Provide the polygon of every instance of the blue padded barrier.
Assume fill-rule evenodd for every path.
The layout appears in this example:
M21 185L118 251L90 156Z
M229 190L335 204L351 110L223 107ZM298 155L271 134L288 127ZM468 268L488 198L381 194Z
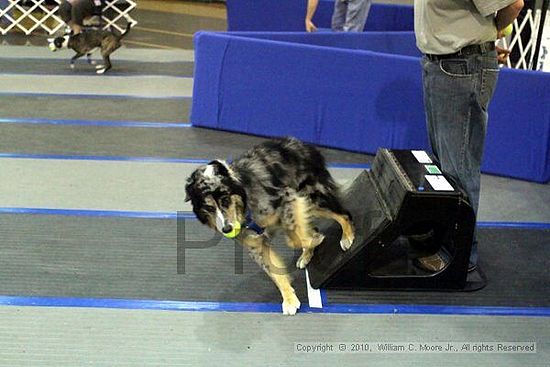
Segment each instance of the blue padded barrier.
M550 73L503 68L500 72L496 90L489 109L489 121L482 170L485 172L539 182L550 182Z
M305 31L304 24L307 0L227 0L227 18L229 31ZM413 7L408 5L379 4L375 3L371 7L365 28L366 31L412 31L414 26L413 15ZM313 20L318 28L330 28L332 14L334 7L334 0L320 0L316 13Z
M191 121L193 125L264 136L279 136L292 135L308 142L325 146L374 154L379 147L394 149L428 149L428 145L422 97L422 80L419 55L414 46L414 36L411 32L338 34L326 33L221 33L199 32L195 38L195 79ZM484 172L541 182L550 180L550 104L544 101L550 101L550 74L506 69L502 71L495 96L490 107L490 120L483 168Z
M303 44L308 45L322 46L352 50L365 50L377 52L408 56L420 57L421 53L416 46L414 32L410 31L402 32L369 32L367 36L357 35L356 33L348 32L309 33L299 32L231 32L230 35L252 38Z
M226 5L227 7L227 22L229 31L301 31L305 30L304 20L306 9L306 0L299 0L295 1L289 0L228 0ZM320 1L317 12L319 17L327 13L325 9L326 4ZM318 21L316 16L314 21ZM328 22L330 28L330 19Z
M385 4L372 4L364 31L414 31L414 17L413 6L409 5Z

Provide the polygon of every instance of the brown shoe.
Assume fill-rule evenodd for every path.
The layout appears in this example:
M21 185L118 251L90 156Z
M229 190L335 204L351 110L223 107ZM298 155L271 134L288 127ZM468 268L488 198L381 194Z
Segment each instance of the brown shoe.
M406 235L409 245L409 256L412 258L418 258L430 256L439 250L440 246L434 242L434 229L422 234Z
M424 270L430 272L438 272L444 269L447 264L447 262L443 257L440 252L436 253L436 254L415 259L415 265Z

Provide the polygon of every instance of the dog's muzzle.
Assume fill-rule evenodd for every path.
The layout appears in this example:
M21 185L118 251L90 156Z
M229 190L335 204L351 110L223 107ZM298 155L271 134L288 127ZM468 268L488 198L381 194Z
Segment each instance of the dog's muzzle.
M234 223L230 223L226 221L219 209L216 214L216 226L219 231L226 237L232 239L239 235L241 230L241 224L237 221Z

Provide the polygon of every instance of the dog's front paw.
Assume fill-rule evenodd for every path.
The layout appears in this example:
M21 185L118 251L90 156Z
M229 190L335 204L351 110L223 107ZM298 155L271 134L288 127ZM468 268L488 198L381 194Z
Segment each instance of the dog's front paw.
M296 295L292 293L293 294L283 301L282 306L283 314L286 315L295 315L298 309L300 308L301 304L299 300Z
M325 237L323 234L319 233L315 233L315 234L312 238L312 244L311 242L312 247L314 247L318 246L324 241Z
M75 68L75 64L73 63L71 63L70 66L71 69L74 69Z
M353 235L348 238L342 238L340 242L340 245L343 251L347 251L350 248L354 241L354 235Z
M296 266L299 269L305 269L307 265L310 261L313 255L313 251L304 251L297 261Z
M107 70L104 68L98 68L96 71L97 74L102 74Z

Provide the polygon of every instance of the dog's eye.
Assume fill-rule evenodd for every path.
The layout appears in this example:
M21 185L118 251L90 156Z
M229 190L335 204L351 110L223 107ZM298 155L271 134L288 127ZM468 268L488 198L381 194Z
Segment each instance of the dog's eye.
M229 207L231 202L229 196L223 196L220 200L221 205L224 207Z
M212 213L216 211L216 208L212 206L208 205L203 205L202 207L202 211L203 210L207 212Z

